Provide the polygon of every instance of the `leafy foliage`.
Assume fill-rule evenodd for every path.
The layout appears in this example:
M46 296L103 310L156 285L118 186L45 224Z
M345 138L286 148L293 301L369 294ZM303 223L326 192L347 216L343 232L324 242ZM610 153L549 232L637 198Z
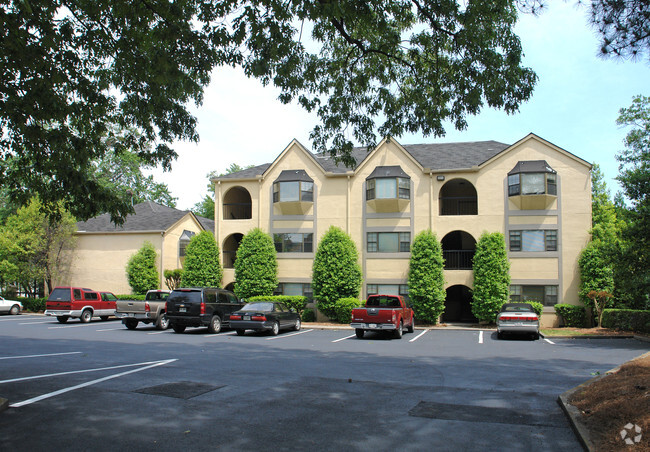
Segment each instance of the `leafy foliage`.
M145 241L142 247L136 253L132 255L127 263L126 271L128 282L135 294L144 294L149 290L157 289L159 284L159 277L156 262L157 254L152 242Z
M237 250L234 266L235 272L235 278L234 291L239 298L247 298L258 295L271 296L278 285L277 274L278 270L275 247L270 236L257 227L248 232L242 239Z
M107 210L117 222L130 212L130 199L93 178L92 163L108 152L115 129L130 129L124 140L146 165L160 165L168 169L176 155L169 143L179 139L197 141L196 120L187 109L187 102L202 103L203 90L216 66L241 66L247 75L279 87L284 104L295 100L308 111L316 111L322 122L311 133L317 151L327 150L338 159L349 162L353 138L366 145L374 145L377 134L398 136L407 132L439 136L444 134L443 122L448 121L460 130L467 126L466 116L476 114L486 105L513 113L530 97L537 78L532 70L523 66L520 40L514 33L518 1L482 2L423 2L415 0L285 2L280 0L220 1L197 0L145 2L79 0L71 3L58 0L5 1L0 2L0 35L4 44L0 49L1 84L0 127L6 135L0 143L0 185L9 187L13 198L24 199L37 192L47 207L60 200L74 215L83 220ZM311 30L311 45L305 46L302 30Z
M530 304L533 309L540 319L542 315L544 306L542 303L534 301L526 301L526 303Z
M612 293L614 290L614 271L612 265L606 258L606 253L605 246L601 240L594 240L587 245L581 253L578 261L580 272L580 284L579 293L580 299L587 308L596 309L592 299L588 296L590 292L597 291L603 291Z
M175 269L173 270L164 270L163 274L165 279L165 284L169 290L173 290L181 287L182 280L183 276L183 269Z
M345 324L351 322L351 314L353 309L361 306L365 303L357 298L339 298L335 303L333 307L334 316L329 318L338 323Z
M504 235L498 232L492 233L485 232L481 236L477 244L473 262L474 272L474 285L472 294L473 298L471 305L473 314L481 322L494 322L497 314L502 304L508 301L510 280L509 270L510 266L507 256Z
M185 287L221 287L222 273L222 268L220 262L220 257L219 248L216 242L213 234L209 231L203 231L198 234L193 236L187 246L185 258L183 265L182 285Z
M597 315L598 323L598 327L602 327L602 316L604 310L610 302L613 296L610 292L605 291L591 290L586 296L592 301L592 305L595 306L595 310Z
M318 310L330 318L336 318L336 301L342 298L358 298L362 281L362 274L358 259L358 253L355 244L349 235L339 228L332 225L319 242L312 269L312 288L314 297L318 302Z
M581 328L586 326L586 312L584 307L575 305L567 304L555 304L554 307L556 313L561 316L564 322L564 326L569 327L576 327Z
M615 309L605 309L602 318L602 326L606 328L611 328L629 331L632 331L650 334L650 310L637 310Z
M445 307L444 303L446 296L444 274L444 260L442 252L442 247L435 234L430 230L425 230L416 236L411 247L408 278L409 296L416 318L427 323L436 324Z
M650 4L644 0L629 0L625 1L615 0L591 0L590 21L602 37L601 54L636 58L646 53L650 58Z
M286 307L295 309L302 318L303 314L308 303L307 297L301 296L277 295L272 296L255 296L245 299L249 302L260 301L275 301L284 303Z

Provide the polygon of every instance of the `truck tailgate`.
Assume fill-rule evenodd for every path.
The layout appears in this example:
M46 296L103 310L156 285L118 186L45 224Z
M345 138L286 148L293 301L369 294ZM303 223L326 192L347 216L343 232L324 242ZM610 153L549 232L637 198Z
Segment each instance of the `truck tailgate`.
M116 313L145 313L145 301L129 300L120 300L116 302Z
M393 308L370 307L368 308L357 308L353 310L353 321L360 321L370 323L391 323L393 318L393 312L397 309Z

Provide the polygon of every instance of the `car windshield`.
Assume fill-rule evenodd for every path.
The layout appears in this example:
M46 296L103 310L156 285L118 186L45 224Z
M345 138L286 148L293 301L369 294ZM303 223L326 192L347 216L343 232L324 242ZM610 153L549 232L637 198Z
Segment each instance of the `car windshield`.
M517 305L511 304L507 304L503 306L502 305L501 312L534 312L531 306L526 304Z
M273 303L269 302L261 302L259 303L250 303L241 308L241 311L253 312L272 312L273 310Z

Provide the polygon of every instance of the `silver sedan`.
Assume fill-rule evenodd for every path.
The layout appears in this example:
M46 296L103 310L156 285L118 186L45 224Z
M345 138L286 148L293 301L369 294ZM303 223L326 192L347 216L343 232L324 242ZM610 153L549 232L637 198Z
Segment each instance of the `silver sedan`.
M535 339L539 339L539 325L540 327L539 317L530 304L526 303L507 303L502 305L501 309L496 318L497 330L497 338L502 339L505 333L515 333L530 334Z

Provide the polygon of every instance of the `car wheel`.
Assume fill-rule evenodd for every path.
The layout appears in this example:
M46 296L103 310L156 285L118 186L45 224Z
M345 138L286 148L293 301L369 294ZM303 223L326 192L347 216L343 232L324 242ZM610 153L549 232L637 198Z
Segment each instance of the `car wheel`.
M293 328L294 331L299 331L301 328L301 320L299 319L297 319L295 324Z
M109 318L109 316L100 316L100 319L103 321L107 321Z
M533 333L532 335L532 339L535 340L539 340L540 336L539 337L539 333Z
M138 320L136 319L127 319L124 321L124 325L128 328L126 329L132 330L136 329L138 324Z
M19 314L20 310L20 307L17 305L13 305L10 310L9 313L11 315L15 315Z
M270 330L270 334L273 336L277 336L279 332L280 328L279 329L279 324L276 320L276 322L273 322L272 329Z
M355 329L355 331L356 337L360 339L364 337L364 330L362 329Z
M221 318L217 315L213 315L211 319L210 323L208 327L208 331L213 334L218 334L221 330Z
M237 329L236 331L237 335L242 336L245 334L245 330L243 329Z
M411 323L407 328L408 333L414 333L414 320L413 318Z
M403 324L400 320L400 322L398 326L394 332L394 337L397 339L401 339L403 335Z
M58 322L63 324L67 322L69 318L69 316L57 316L57 320Z
M179 334L184 332L186 328L184 325L172 325L172 327L175 333L179 333Z
M169 320L164 312L157 319L155 325L156 329L160 330L164 330L168 329L169 325Z
M92 316L92 313L88 308L81 313L80 320L83 323L89 323L91 320Z

